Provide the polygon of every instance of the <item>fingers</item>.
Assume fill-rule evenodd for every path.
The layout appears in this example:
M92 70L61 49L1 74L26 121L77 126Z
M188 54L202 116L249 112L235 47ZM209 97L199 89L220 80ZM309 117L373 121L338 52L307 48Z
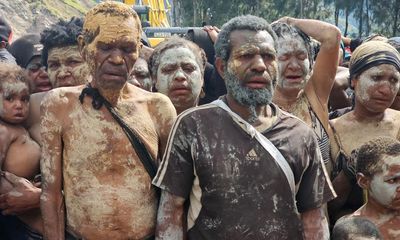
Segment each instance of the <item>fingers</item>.
M3 171L2 173L1 171L1 176L5 177L3 178L5 179L14 186L21 180L21 178L9 172Z

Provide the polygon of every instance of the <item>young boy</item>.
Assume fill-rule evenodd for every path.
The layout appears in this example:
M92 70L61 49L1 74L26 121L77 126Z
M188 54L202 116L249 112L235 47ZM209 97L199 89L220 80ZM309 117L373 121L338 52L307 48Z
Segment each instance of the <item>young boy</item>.
M2 171L6 171L29 180L33 180L34 176L39 173L39 163L41 152L39 145L31 139L27 130L22 125L23 121L28 117L29 111L29 91L28 82L23 70L18 66L5 63L0 63L0 166ZM28 212L18 216L22 221L33 229L40 232L42 227L40 214L37 212ZM3 173L0 177L0 194L8 192L12 189L12 186ZM17 192L13 194L21 194Z
M370 220L379 230L384 240L391 240L400 239L400 233L399 229L400 223L400 142L395 139L387 137L379 137L364 144L358 149L355 157L358 185L362 188L367 191L368 197L367 203L355 212L348 217L350 218L362 218Z

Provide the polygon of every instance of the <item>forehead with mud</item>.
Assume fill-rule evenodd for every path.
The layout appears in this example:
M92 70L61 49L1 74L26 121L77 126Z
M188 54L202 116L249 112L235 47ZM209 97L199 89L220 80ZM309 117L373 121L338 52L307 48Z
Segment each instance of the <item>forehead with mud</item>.
M355 159L356 165L356 171L362 173L366 176L371 176L377 173L382 169L381 167L384 162L382 158L383 155L396 156L400 156L400 142L395 139L387 137L381 137L372 140L364 144L356 150L356 155Z
M100 27L105 27L109 28L109 22L116 18L122 21L131 17L135 20L138 33L142 31L141 27L140 20L136 12L127 5L122 3L114 2L109 2L104 2L97 5L93 8L86 14L83 29L83 36L86 43L91 43L101 30ZM138 34L138 40L140 39L140 35ZM118 30L118 26L116 26Z
M25 89L29 90L29 86L28 82L27 77L24 70L17 65L0 62L0 91L3 92L20 92Z

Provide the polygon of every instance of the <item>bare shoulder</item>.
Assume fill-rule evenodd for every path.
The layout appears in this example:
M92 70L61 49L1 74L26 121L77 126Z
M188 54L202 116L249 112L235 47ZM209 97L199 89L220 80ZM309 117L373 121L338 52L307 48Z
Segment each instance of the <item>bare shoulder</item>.
M74 87L63 87L50 90L43 98L40 104L41 108L54 108L67 107L74 103L79 101L79 96L84 86L78 86Z
M0 145L4 145L2 144L13 141L14 136L13 132L10 128L5 125L1 123L0 124Z
M132 98L134 99L136 103L144 103L148 105L148 108L152 115L155 115L162 114L166 116L176 116L176 111L172 103L168 97L160 93L155 93L146 91L130 84L129 83L129 88L132 94Z
M400 111L388 108L386 111L387 115L391 118L393 119L398 123L400 123Z
M354 121L353 116L352 111L347 113L337 118L330 120L331 125L337 130L348 127L353 124L355 120Z

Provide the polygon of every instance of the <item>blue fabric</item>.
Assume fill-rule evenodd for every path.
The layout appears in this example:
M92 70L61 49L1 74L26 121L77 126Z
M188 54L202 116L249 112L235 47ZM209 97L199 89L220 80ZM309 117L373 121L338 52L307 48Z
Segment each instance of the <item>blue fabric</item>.
M43 239L41 235L33 231L25 224L21 221L15 216L8 216L2 215L0 212L0 239L3 240L41 240Z

